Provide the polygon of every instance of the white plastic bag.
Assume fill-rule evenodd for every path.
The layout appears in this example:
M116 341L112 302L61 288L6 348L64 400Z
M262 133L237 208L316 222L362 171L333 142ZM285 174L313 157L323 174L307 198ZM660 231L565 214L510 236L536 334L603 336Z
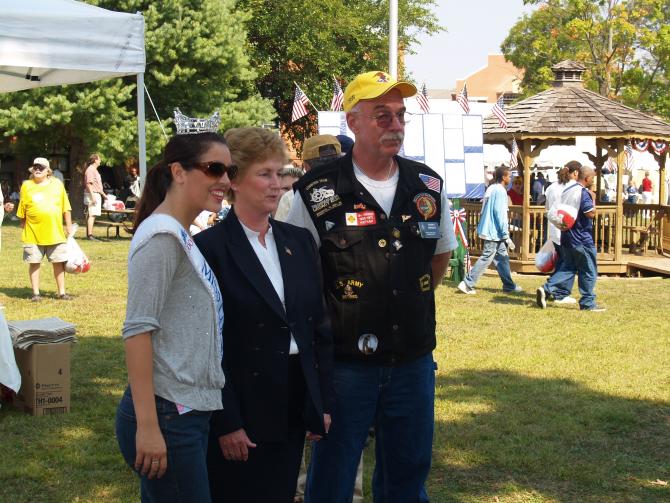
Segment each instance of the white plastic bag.
M77 226L73 224L73 230L71 235L67 239L66 243L68 255L68 259L65 265L65 271L69 273L75 274L88 272L90 268L90 262L74 238Z
M6 321L2 310L0 310L0 383L11 389L15 392L18 392L21 386L21 376L15 361L14 352L10 335Z
M537 253L535 259L535 266L540 272L547 273L552 272L555 266L558 256L553 242L549 238L543 245Z

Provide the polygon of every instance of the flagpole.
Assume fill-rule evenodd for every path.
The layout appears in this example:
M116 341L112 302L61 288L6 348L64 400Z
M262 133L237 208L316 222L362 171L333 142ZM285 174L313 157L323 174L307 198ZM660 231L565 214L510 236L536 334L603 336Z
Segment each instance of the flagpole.
M389 5L389 73L394 79L398 79L398 71L397 67L398 57L398 0L390 0Z

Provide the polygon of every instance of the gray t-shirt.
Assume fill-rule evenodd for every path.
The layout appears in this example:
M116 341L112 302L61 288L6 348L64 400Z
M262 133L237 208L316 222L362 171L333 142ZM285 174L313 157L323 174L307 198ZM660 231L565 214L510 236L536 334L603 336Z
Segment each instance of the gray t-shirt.
M225 382L218 351L221 335L216 333L215 310L212 299L176 237L163 232L154 236L136 249L129 258L128 271L128 297L125 322L122 333L124 339L146 332L152 333L154 389L156 395L196 410L207 411L222 409L221 390Z

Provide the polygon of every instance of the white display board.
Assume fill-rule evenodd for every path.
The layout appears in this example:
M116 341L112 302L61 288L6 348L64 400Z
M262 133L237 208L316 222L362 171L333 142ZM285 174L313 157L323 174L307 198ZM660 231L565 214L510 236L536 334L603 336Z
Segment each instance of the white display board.
M405 125L405 139L400 155L407 158L426 164L439 174L444 179L448 197L482 198L484 191L484 162L482 116L456 114L433 113L429 114L414 114L410 122ZM344 112L319 112L319 134L325 134L354 136L347 126Z

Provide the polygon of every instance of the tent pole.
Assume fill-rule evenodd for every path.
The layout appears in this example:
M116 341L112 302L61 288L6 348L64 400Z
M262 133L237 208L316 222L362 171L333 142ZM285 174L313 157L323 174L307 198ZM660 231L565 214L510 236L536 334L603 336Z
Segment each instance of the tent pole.
M140 180L140 186L142 189L146 178L146 142L145 119L144 81L144 73L137 73L137 93L138 135L138 149Z

